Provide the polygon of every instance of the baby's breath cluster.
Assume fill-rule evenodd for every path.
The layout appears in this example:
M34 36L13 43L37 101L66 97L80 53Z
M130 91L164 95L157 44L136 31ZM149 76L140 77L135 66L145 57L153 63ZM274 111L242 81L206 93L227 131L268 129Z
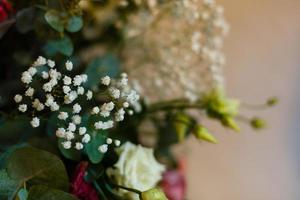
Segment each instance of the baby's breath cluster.
M119 79L112 79L108 76L101 78L100 92L105 94L105 100L101 105L93 107L90 112L86 108L82 107L84 101L90 101L93 97L93 92L84 87L84 83L88 80L88 76L85 74L76 75L72 76L73 64L71 61L67 61L64 66L64 70L60 73L55 67L55 62L40 56L32 65L28 70L22 73L21 81L25 84L25 91L23 95L19 94L15 95L14 99L18 106L19 112L30 114L32 117L31 123L32 127L38 127L40 124L40 115L47 111L59 113L57 115L59 128L56 131L56 136L64 141L60 144L66 149L74 148L80 150L84 148L84 144L89 143L92 139L88 129L87 125L82 122L82 115L88 112L92 115L95 115L98 120L94 124L93 130L106 130L112 128L116 122L123 121L126 113L130 115L139 110L139 96L135 90L132 90L128 83L128 79L127 74L123 73ZM105 144L101 145L98 150L103 153L107 152L108 145L113 144L120 146L120 140L113 140L108 137Z
M206 92L213 88L223 86L223 81L222 68L225 63L225 58L221 50L223 45L223 39L230 28L223 16L224 8L216 4L214 0L202 0L156 1L154 0L150 2L152 6L146 5L149 9L143 9L137 14L133 16L126 27L127 45L124 52L127 59L126 66L127 70L132 78L141 86L141 93L152 101L165 100L173 98L180 98L185 97L193 101L197 99L202 92ZM169 89L165 90L161 90L162 87Z

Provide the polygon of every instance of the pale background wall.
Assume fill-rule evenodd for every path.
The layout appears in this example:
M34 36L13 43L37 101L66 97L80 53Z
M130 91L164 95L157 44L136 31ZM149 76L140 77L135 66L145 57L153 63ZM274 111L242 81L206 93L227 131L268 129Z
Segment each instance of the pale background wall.
M261 112L261 116L269 121L269 128L265 131L257 133L243 125L244 132L239 135L217 127L214 130L220 141L219 145L201 144L192 139L184 146L188 147L187 165L189 189L188 194L188 200L300 200L300 194L300 78L300 0L218 0L225 8L226 16L232 27L231 32L226 41L225 50L228 60L228 64L225 70L228 93L245 101L255 103L263 102L268 96L277 95L282 99L280 105L268 111Z

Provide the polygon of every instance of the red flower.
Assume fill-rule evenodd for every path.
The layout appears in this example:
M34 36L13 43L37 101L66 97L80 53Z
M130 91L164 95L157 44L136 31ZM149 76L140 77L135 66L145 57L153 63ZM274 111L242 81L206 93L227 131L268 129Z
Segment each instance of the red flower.
M183 200L185 196L186 188L186 182L184 177L182 173L178 170L169 170L164 173L163 178L161 183L161 187L162 187L166 195L169 200Z
M10 3L6 0L0 0L0 22L1 22L5 21L8 17L8 16L14 12L12 7Z
M79 163L75 170L72 181L71 182L71 186L70 193L74 195L81 200L99 200L97 193L93 186L89 183L84 180L84 176L85 176L88 165L88 162L83 162Z

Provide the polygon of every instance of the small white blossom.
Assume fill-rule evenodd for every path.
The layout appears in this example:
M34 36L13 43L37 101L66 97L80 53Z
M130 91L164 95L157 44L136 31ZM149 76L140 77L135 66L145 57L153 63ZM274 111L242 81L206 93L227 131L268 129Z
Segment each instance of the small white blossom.
M66 76L64 76L63 81L65 85L70 85L72 83L72 79L70 77Z
M49 72L49 76L53 79L60 79L61 75L62 74L55 69L50 69Z
M30 87L25 91L25 96L27 96L32 97L34 93L34 89Z
M86 74L82 74L80 75L82 79L82 82L84 83L88 80L88 76Z
M20 103L22 100L22 96L20 94L16 94L18 95L15 95L14 100L16 103Z
M52 86L51 82L48 82L43 85L43 90L46 92L51 92L52 90Z
M26 84L28 84L32 82L32 77L28 71L24 71L22 74L21 81Z
M65 103L68 104L72 103L78 96L76 91L71 91L69 94L65 95L64 100Z
M83 95L84 93L84 88L82 87L78 87L77 90L78 95Z
M49 77L49 76L48 72L43 71L42 74L42 78L44 79L48 79Z
M122 108L118 110L115 114L115 120L118 121L123 121L124 120L125 110Z
M101 83L104 85L108 86L109 85L111 80L109 76L104 76L106 77L101 78Z
M37 127L40 125L40 119L36 117L35 117L31 120L30 124L31 122L32 127L36 128Z
M72 118L72 122L75 124L77 124L77 125L81 123L81 117L78 115L74 115Z
M68 117L68 113L66 112L60 112L58 116L58 119L62 120L66 120Z
M75 144L75 148L78 150L84 149L83 148L83 144L78 142Z
M113 140L111 138L107 138L106 141L107 144L112 144Z
M70 87L65 85L64 87L63 85L63 91L66 95L67 94L71 91L71 88Z
M32 107L36 109L38 111L42 111L44 109L44 105L39 101L40 100L36 98L32 103Z
M19 104L18 110L22 112L26 112L27 110L27 105L25 104L21 104L20 106Z
M73 79L73 85L76 86L80 86L82 84L83 80L81 76L80 75L76 75Z
M56 136L59 138L65 138L66 134L65 135L66 132L64 128L58 128L56 131Z
M66 141L61 143L64 149L70 149L72 144L71 141Z
M76 129L76 125L73 123L69 123L68 127L68 131L74 132Z
M59 110L60 107L59 106L56 102L53 102L50 107L50 108L51 111L55 111Z
M71 71L73 68L73 63L71 61L67 61L65 64L66 69L69 71Z
M129 107L129 103L128 102L124 102L123 105L124 108L128 108Z
M135 114L134 113L133 110L128 110L128 114L131 115Z
M78 103L77 103L73 105L73 113L79 113L80 112L82 108L81 107Z
M115 88L110 88L109 91L111 96L115 99L121 98L120 97L121 93L119 89Z
M55 66L55 62L52 60L48 59L47 62L48 66L51 68L53 68Z
M121 142L120 140L114 140L115 147L116 146L120 146Z
M114 121L110 120L105 122L100 121L95 123L94 125L95 129L99 129L97 130L101 129L104 130L109 129L113 127L113 122Z
M100 111L99 106L98 108L97 106L93 108L91 114L98 114Z
M46 101L45 105L49 107L51 107L51 106L54 102L54 98L51 94L47 94L46 97Z
M72 141L75 137L74 133L70 131L66 131L65 134L65 138L70 141L71 139Z
M35 67L30 67L28 70L29 74L32 76L34 76L36 74L37 70Z
M39 56L35 62L33 64L34 67L38 66L45 65L47 62L45 58L41 56Z
M100 114L100 115L104 117L108 117L110 114L110 113L114 108L114 103L112 102L108 102L110 103L105 103L101 106L100 111L101 109Z
M79 130L79 135L84 135L85 134L87 130L86 127L80 127Z
M99 146L98 151L102 153L106 153L108 149L108 145L106 144L102 144L104 145Z
M93 99L92 98L93 94L92 91L88 90L86 94L87 98L87 100Z
M85 143L89 143L89 142L91 138L89 134L85 134L82 139L82 142Z

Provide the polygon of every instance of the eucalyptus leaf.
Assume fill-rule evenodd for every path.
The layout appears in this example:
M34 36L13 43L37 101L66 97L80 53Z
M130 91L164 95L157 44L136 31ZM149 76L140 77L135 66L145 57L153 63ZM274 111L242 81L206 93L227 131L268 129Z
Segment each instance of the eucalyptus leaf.
M0 155L0 169L6 168L5 167L9 158L14 151L19 148L27 146L27 144L25 143L19 143L21 144L17 144L12 146L8 148L3 152Z
M64 25L63 25L61 17L60 18L60 13L58 11L54 10L50 10L48 11L47 11L44 17L45 17L45 19L50 26L55 30L59 32L63 32L64 29Z
M66 191L68 190L69 184L67 173L63 163L58 157L48 152L34 148L30 147L23 147L14 151L11 155L8 161L7 166L7 171L9 176L14 179L19 181L19 183L23 183L25 181L32 185L37 184L41 184Z
M17 195L18 199L19 200L27 200L28 196L28 192L25 188L21 188L18 193Z
M51 40L44 46L44 50L47 55L49 56L53 56L57 54L58 53L60 53L66 56L71 56L74 50L74 48L73 44L71 40L68 36L65 36L65 37L55 40Z
M111 54L104 55L106 56L96 58L90 62L86 69L85 74L87 74L89 78L85 85L86 86L90 88L92 88L98 85L100 81L103 76L107 75L111 77L115 77L119 75L120 71L120 65L119 61L117 57Z
M12 199L14 196L19 186L19 182L18 181L11 178L9 176L6 171L7 170L0 170L0 199Z
M76 197L70 194L63 191L57 190L58 189L53 189L49 187L41 185L36 185L31 187L29 192L28 199L29 200L78 200Z
M66 141L64 140L66 139L59 138L58 141L58 147L60 151L63 155L65 157L71 160L78 161L80 161L81 157L81 152L79 151L74 148L66 149L62 146L62 142Z
M83 21L81 16L71 16L68 20L67 27L66 25L66 30L73 33L73 32L77 32L78 31L82 28L83 24Z

